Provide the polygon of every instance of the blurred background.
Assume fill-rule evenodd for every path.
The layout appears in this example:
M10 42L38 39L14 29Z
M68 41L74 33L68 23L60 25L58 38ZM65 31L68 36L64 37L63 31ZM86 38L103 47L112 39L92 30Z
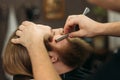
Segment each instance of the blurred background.
M86 7L89 7L91 11L85 16L87 16L97 21L105 23L106 22L110 22L119 21L120 19L120 14L115 12L106 10L100 7L87 3L87 1L85 0L0 0L0 55L2 55L5 46L7 41L10 36L22 22L27 20L30 21L34 22L38 24L43 24L51 26L53 28L58 28L62 27L63 28L68 15L78 14L82 14L82 13ZM102 64L110 59L114 53L120 46L120 39L117 37L97 36L99 37L89 38L85 38L85 40L91 44L94 48L95 49L95 53L99 53L97 55L93 54L89 60L85 65L84 67L90 70L94 71ZM12 80L12 77L4 73L2 65L1 56L0 59L0 80Z

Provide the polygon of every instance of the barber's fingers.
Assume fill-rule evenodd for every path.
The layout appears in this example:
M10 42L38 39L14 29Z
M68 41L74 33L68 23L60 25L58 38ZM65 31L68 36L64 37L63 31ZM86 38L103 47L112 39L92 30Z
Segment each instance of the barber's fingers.
M23 21L22 24L24 26L35 25L35 23L28 21Z
M21 31L25 29L25 26L21 25L18 27L18 30L22 30Z
M66 21L66 22L69 21L74 18L78 17L78 15L70 15L70 17L69 15Z
M74 30L75 25L78 25L78 20L79 22L78 18L73 18L68 21L66 23L64 27L64 33L68 33Z
M28 26L36 25L34 23L27 21L23 21L25 22L21 22L23 23L17 28L22 31L23 30Z
M11 42L15 44L17 44L21 43L20 38L13 38L12 40L11 38Z
M17 30L16 33L16 35L20 37L22 35L22 31L21 30Z
M21 43L21 37L23 34L21 30L17 30L16 32L16 36L18 36L17 38L13 38L12 37L11 42L17 44Z

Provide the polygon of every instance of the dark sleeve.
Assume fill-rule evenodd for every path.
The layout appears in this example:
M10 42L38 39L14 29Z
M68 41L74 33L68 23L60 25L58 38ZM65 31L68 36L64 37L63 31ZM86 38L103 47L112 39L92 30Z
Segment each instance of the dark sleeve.
M13 75L13 80L29 80L34 78L24 75L15 75L14 77Z
M120 49L119 49L116 55L114 55L112 59L101 67L92 77L87 80L120 80Z

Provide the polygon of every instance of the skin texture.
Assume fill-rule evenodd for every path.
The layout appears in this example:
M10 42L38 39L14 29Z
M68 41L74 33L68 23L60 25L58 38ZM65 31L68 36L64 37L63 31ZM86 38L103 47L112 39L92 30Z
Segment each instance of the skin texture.
M119 26L120 26L120 22L105 23L103 23L97 22L83 15L71 15L71 17L70 15L66 21L64 28L65 35L67 33L69 33L73 28L74 30L74 25L79 25L79 30L74 32L72 32L68 35L71 37L94 37L99 35L103 35L116 36L120 36L120 32L119 34L120 29Z
M44 25L39 25L43 27L39 30L39 28L32 26L37 26L33 23L29 22L23 22L22 24L16 32L17 36L19 36L20 37L16 39L12 39L11 41L16 44L21 44L26 47L29 52L30 57L32 65L33 65L33 72L35 79L36 80L42 79L47 80L60 80L59 76L58 75L51 64L50 60L45 47L43 43L44 43L44 39L48 40L47 39L52 35L49 27ZM80 26L80 30L79 31L70 33L69 37L92 37L100 35L105 35L116 36L120 36L120 32L119 34L120 28L119 29L120 22L106 23L100 23L93 20L83 15L70 15L66 21L64 28L64 32L65 34L71 31L72 28L73 30L73 26L77 24ZM45 70L43 69L46 68L46 72L41 70ZM46 78L48 77L52 77L50 79ZM45 61L43 64L42 61ZM29 27L29 28L27 27L28 25ZM47 36L47 37L45 36L46 34ZM40 43L39 44L39 45L36 44ZM31 38L32 35L32 40ZM39 54L42 53L44 54ZM40 62L35 62L38 61ZM40 71L42 72L37 72ZM104 0L100 0L102 1ZM114 8L113 10L115 10ZM99 26L99 30L98 28ZM49 70L48 68L49 66ZM32 41L29 41L30 40ZM40 49L42 50L39 50ZM38 57L39 56L41 57ZM43 66L40 66L41 65ZM50 73L52 74L49 74ZM41 74L43 75L40 75Z
M45 34L49 34L47 32L43 33L43 35L40 34L43 32L40 30L41 31L37 31L38 29L33 28L32 26L36 26L30 23L25 22L21 25L24 26L23 28L21 27L19 27L20 31L18 30L16 34L21 38L16 39L12 39L12 42L15 43L19 43L26 47L29 52L30 58L32 62L33 66L33 73L35 77L35 80L60 80L59 76L56 73L51 64L49 58L47 54L47 52L43 43L43 40L45 36ZM74 16L69 19L69 16L65 24L64 28L64 32L67 33L71 31L69 30L73 29L73 26L77 24L80 26L80 30L78 32L72 33L68 36L73 37L93 37L99 35L105 35L120 36L120 32L119 34L120 28L119 29L120 22L110 23L105 23L105 24L94 21L85 16L81 15L77 15L79 16ZM111 9L116 11L120 11L119 3L120 0L89 0L90 2L101 6L107 9ZM30 40L30 36L27 34L31 34L33 39L31 39L31 41L27 43L27 40ZM25 26L30 26L31 28L32 29L28 28L30 29L25 28ZM31 32L35 30L38 33L35 35L35 33L33 32ZM42 45L37 45L37 43L38 42ZM39 40L41 41L34 41L36 40L40 39ZM45 53L43 54L37 54L39 53ZM39 37L39 35L43 36L41 37ZM40 62L35 62L38 60ZM42 61L45 61L43 64ZM40 67L38 66L43 65ZM37 37L34 37L36 36L37 34ZM41 50L38 49L41 48ZM37 57L40 56L40 58ZM46 71L43 70L46 69ZM37 72L40 71L42 72ZM99 30L98 28L99 26ZM49 70L48 68L49 66ZM32 44L34 45L31 45ZM41 74L43 75L40 75Z
M45 48L47 48L47 54L49 57L50 61L52 64L53 67L54 65L55 70L58 74L62 74L70 71L79 66L82 66L88 57L90 55L88 54L92 52L92 47L87 43L81 39L79 38L71 38L65 39L61 41L58 43L55 42L55 39L61 37L63 34L63 30L62 28L56 29L52 29L48 27L46 28L44 28L44 30L49 30L49 34L52 34L52 37L48 37L43 39L45 40L41 43L45 45ZM19 44L15 44L11 43L11 39L16 40L20 39L22 32L21 28L19 28L19 29L16 33L19 37L15 35L15 32L12 36L9 41L6 48L5 52L3 56L3 62L4 70L8 73L12 75L17 75L19 74L28 76L33 77L36 79L33 74L34 74L34 66L31 65L34 64L32 65L36 65L36 64L32 63L31 58L33 58L32 56L35 56L34 60L37 59L41 60L41 55L45 54L43 53L34 53L30 54L28 50L29 50L29 48L25 48L23 45ZM30 40L24 40L26 41L31 45L30 48L31 50L31 46L35 46L31 44L31 42L32 40L34 41L31 36L32 35L39 32L35 31L34 32L34 27L32 32L32 34L27 29L25 30L29 32L29 35L28 34L27 38L32 39ZM32 26L37 28L36 29L43 29L40 25L37 25L33 23L29 22L24 22L27 24L27 23L31 23L30 25L34 25ZM34 61L38 63L39 63L39 66L37 64L38 68L40 65L40 67L44 65L41 64L44 64L42 60L42 63L39 62L41 61ZM28 25L26 25L24 29L27 28L32 28ZM39 41L35 47L40 45L41 41L40 43ZM41 71L40 70L38 74L41 75ZM20 25L22 26L22 30L23 29L23 25ZM29 77L26 77L23 79L27 78ZM37 56L34 55L40 55L38 56ZM26 44L27 43L23 44L26 45ZM41 50L41 48L38 49ZM39 38L41 35L40 33L40 35ZM34 50L33 47L32 49ZM30 37L28 36L30 35Z
M119 28L120 22L107 23L103 23L97 22L83 15L72 15L68 16L68 17L64 26L64 30L65 34L69 32L71 32L71 30L73 30L75 25L79 25L79 29L81 30L74 32L73 32L68 36L73 37L94 37L98 35L105 35L116 36L120 36L120 34L118 33L120 30ZM120 12L120 0L86 0L91 3L107 9L108 9Z
M60 78L53 66L49 57L48 53L44 44L44 40L49 40L49 38L51 42L48 44L51 44L53 47L55 44L56 48L55 49L59 51L60 46L64 46L60 44L62 44L62 42L66 43L66 41L64 40L56 44L54 40L54 38L57 38L61 36L59 35L58 35L54 37L53 38L54 33L49 26L41 25L36 25L36 24L29 22L24 22L22 23L24 24L20 25L19 30L16 31L16 35L19 37L15 39L11 39L11 41L15 44L20 44L26 47L28 51L30 58L32 66L33 71L33 75L35 79L36 80L42 79L46 80L50 80L45 76L51 77L51 80L54 80L52 79L59 80L60 80ZM85 16L81 15L78 16L81 17L81 21L83 17L83 22L88 21L87 23L89 23L87 24L84 24L84 27L81 26L81 27L85 33L83 34L82 32L82 36L93 37L99 35L112 35L119 36L119 24L120 24L119 22L111 23L104 23L104 24L96 22ZM90 31L88 26L88 24L90 25L90 24L92 25ZM96 24L91 24L91 22L95 23ZM66 32L68 31L69 33L69 29L68 28ZM74 18L73 16L72 19L69 20L75 19ZM113 29L116 30L114 33ZM72 33L69 35L72 35L74 37ZM51 37L53 37L52 41L51 38ZM46 68L46 71L43 70ZM38 26L39 26L41 27L39 28ZM98 26L99 28L99 29L97 28ZM48 68L49 65L49 70ZM47 38L46 36L47 34ZM80 37L79 35L78 37ZM44 64L43 62L44 60ZM88 27L85 27L86 26ZM58 44L60 45L57 45ZM65 46L66 48L66 45ZM50 73L52 74L49 74Z
M33 75L35 80L61 80L59 76L53 67L52 63L51 62L46 49L44 43L45 35L50 35L51 33L51 28L47 26L39 25L41 27L38 27L33 23L27 21L23 22L21 26L20 26L18 31L17 29L16 35L20 37L16 39L14 39L10 40L14 43L20 43L27 48L31 61L33 69ZM30 37L33 36L32 38ZM43 70L45 69L46 71ZM55 77L53 76L56 75ZM39 42L39 46L38 44ZM44 64L43 62L44 60ZM41 74L43 75L40 75Z
M101 24L83 15L72 15L68 17L65 24L64 29L65 34L70 32L70 31L74 29L74 25L79 25L79 28L80 30L73 32L71 32L69 36L72 37L85 37L83 36L87 37L91 37L96 36L96 32L95 32L97 29L96 25L97 26ZM90 27L92 28L89 28Z

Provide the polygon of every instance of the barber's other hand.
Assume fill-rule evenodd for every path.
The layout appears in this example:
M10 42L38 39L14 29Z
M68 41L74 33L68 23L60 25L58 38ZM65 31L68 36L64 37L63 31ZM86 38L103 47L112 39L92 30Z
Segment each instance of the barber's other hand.
M42 42L42 44L45 37L46 35L48 38L48 34L50 37L51 33L51 28L48 26L42 25L38 25L28 21L24 21L19 27L20 28L16 31L16 35L20 38L13 39L10 41L16 44L21 44L27 48L31 47L29 46L34 46L35 45L36 46Z
M75 25L79 25L79 30L77 31L72 32L68 35L71 37L92 37L96 36L99 32L99 27L97 26L101 26L101 23L95 21L83 15L72 15L68 17L65 24L64 28L64 32L65 34L70 32L70 30L71 32L73 28L74 30Z

